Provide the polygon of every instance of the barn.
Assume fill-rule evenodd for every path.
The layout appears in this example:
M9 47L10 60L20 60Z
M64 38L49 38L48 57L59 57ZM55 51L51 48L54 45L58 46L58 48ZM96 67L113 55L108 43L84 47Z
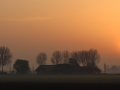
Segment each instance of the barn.
M97 73L97 71L92 71L94 70L88 67L84 66L82 66L82 67L78 65L63 64L58 64L56 65L41 65L34 71L38 72L36 73L41 75L48 74L46 75L53 74L59 74L57 75L66 74L82 74L95 73L93 72Z

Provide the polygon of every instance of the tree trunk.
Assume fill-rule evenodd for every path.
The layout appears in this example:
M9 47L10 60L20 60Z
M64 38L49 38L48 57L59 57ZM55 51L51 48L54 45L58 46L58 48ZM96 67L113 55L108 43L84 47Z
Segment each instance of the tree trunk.
M2 66L2 75L3 73L3 64Z
M2 60L2 75L3 73L3 58Z

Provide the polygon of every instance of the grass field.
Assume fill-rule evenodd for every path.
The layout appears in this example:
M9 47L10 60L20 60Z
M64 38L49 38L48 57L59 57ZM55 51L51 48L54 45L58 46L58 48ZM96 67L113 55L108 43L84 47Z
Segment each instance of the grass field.
M0 75L0 82L33 82L48 83L120 83L120 75Z

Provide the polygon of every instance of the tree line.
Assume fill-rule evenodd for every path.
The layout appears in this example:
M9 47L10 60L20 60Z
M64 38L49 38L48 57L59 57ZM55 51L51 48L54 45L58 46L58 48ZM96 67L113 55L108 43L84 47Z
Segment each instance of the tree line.
M60 52L62 51L57 50L53 52L51 57L51 61L54 65L59 64L77 64L81 66L93 67L97 67L97 65L100 61L101 57L100 59L100 55L96 49L92 49L88 50L76 51L70 52L67 50ZM47 56L45 52L40 52L37 56L36 61L37 59L37 63L40 65L42 65L46 64Z
M86 50L76 51L70 52L67 50L60 52L62 51L57 50L53 52L51 57L50 59L51 61L54 65L59 64L67 64L76 65L90 67L97 67L97 65L100 61L100 56L97 50L95 49L89 49L91 50ZM6 64L7 65L11 64L12 60L10 59L13 57L12 53L11 53L9 48L4 46L1 46L0 49L0 66L2 67L2 74L4 69L3 68ZM24 73L28 73L30 70L29 66L29 62L27 60L17 59L14 64L13 67L17 72L19 74ZM44 52L40 52L36 57L36 63L40 65L45 65L47 60L47 54Z

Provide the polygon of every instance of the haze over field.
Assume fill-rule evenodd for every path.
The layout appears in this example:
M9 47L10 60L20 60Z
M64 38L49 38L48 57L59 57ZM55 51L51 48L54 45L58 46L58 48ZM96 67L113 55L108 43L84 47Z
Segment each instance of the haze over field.
M0 46L8 46L13 54L12 65L16 59L24 59L29 60L30 66L39 67L36 63L36 57L39 52L43 52L44 50L48 56L47 64L51 64L50 58L53 51L58 50L62 51L64 50L73 51L84 50L88 50L92 48L97 49L99 53L101 56L101 61L99 65L101 69L102 68L104 63L111 65L120 65L120 25L119 27L120 19L120 0L0 0Z

